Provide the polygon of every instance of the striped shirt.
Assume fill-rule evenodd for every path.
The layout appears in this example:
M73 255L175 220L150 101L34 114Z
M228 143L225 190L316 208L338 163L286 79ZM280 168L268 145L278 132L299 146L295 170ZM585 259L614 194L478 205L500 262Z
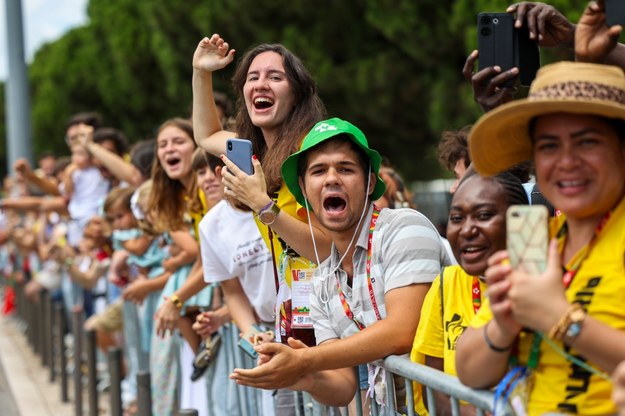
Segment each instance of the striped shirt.
M440 272L441 266L450 264L449 256L443 246L440 235L428 219L420 213L412 209L383 209L380 214L373 235L371 269L372 284L379 313L382 319L386 317L384 298L385 293L393 289L420 283L431 283ZM340 255L333 244L330 256L317 268L313 281L313 292L311 296L311 312L317 344L330 339L344 338L360 331L355 323L347 317L337 291L337 279L353 314L357 320L367 326L376 322L376 316L368 289L366 267L369 227L372 211L372 204L363 220L363 226L357 240L353 260L353 277L351 289L347 283L347 274L338 267Z

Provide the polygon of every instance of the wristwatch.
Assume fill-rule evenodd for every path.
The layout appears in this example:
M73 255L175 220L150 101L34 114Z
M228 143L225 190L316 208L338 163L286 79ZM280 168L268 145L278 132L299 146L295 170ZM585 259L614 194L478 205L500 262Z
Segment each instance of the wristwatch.
M169 299L177 309L181 309L183 305L183 301L175 294L173 294Z
M564 340L570 345L576 338L581 332L584 321L587 314L582 308L572 310L569 316L569 324L565 332L564 336Z
M272 200L271 202L261 209L258 213L258 218L260 222L266 225L270 225L274 223L280 211L280 209L276 203Z

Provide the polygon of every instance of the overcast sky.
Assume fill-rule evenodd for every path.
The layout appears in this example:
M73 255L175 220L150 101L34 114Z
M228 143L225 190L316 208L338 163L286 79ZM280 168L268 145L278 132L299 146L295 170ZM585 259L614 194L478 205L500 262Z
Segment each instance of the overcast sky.
M68 30L74 27L82 25L86 22L86 7L88 0L22 0L22 10L26 61L30 63L35 52L43 43L57 39ZM5 81L8 76L7 55L6 0L0 2L0 80Z

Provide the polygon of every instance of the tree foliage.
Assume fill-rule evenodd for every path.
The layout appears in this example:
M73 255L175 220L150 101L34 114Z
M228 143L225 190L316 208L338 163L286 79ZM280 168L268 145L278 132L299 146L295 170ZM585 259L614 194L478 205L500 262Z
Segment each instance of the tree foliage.
M105 124L119 128L133 141L152 136L157 126L167 118L191 115L191 58L196 45L203 36L220 33L240 55L248 48L263 42L281 42L300 56L314 75L330 116L346 118L362 128L374 146L387 156L408 179L425 179L442 175L433 153L442 130L458 128L475 120L481 114L461 73L466 56L476 46L475 22L478 11L504 11L509 2L494 0L352 0L348 1L302 0L263 2L244 0L179 1L175 0L89 0L88 23L41 47L30 68L33 127L35 151L68 152L62 140L66 118L79 111L98 111L104 116ZM586 1L553 0L553 4L573 21L577 21ZM214 76L216 88L232 95L230 78L234 69L232 65ZM567 57L566 50L542 56L544 62Z

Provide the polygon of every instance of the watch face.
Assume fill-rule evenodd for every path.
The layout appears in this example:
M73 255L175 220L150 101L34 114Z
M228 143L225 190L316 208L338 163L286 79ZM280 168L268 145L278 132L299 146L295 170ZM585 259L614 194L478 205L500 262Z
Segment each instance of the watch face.
M265 224L268 223L272 222L275 217L275 213L269 210L263 212L261 212L258 217L261 222Z
M574 338L578 336L581 331L581 324L580 322L576 322L571 324L567 330L566 335L569 338Z

